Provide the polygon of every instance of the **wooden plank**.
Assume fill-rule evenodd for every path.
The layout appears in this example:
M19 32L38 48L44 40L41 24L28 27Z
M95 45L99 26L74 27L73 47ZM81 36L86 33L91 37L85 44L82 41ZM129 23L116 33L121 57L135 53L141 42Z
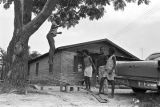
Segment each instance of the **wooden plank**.
M94 93L94 92L86 90L88 94L92 95L93 97L97 99L100 103L108 103L109 102L108 99L104 99L99 95ZM82 88L80 89L84 89L84 90L86 89Z
M92 92L89 92L92 96L96 98L100 103L108 103L108 100L106 99L102 99L101 96L96 94Z

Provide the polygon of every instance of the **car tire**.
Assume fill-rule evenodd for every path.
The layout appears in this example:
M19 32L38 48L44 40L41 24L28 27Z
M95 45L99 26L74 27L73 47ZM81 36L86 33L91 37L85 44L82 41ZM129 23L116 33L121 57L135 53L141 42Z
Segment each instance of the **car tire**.
M134 88L132 87L133 92L136 93L145 93L147 90L146 89Z

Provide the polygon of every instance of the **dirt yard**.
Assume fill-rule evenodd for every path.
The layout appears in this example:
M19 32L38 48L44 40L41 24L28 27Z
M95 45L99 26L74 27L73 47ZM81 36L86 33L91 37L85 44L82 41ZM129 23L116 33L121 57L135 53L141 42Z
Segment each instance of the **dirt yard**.
M116 89L115 92L115 96L112 100L110 97L109 99L107 95L101 95L102 98L108 99L109 102L107 103L102 103L98 102L98 100L91 95L86 92L85 90L81 90L77 92L71 92L67 93L58 91L60 90L59 87L45 87L43 91L45 92L49 92L48 94L42 93L29 93L26 95L22 95L13 93L7 94L1 94L0 97L0 107L140 107L160 107L160 99L158 94L153 92L149 92L145 94L134 94L131 89ZM98 92L98 89L94 88L92 88L93 92L96 93Z

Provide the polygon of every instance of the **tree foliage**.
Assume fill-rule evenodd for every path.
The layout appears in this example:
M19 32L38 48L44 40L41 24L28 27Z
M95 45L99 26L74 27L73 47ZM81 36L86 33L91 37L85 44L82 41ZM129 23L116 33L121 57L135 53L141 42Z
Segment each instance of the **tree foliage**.
M36 51L31 51L33 52L29 53L29 60L33 59L41 55L40 53Z
M0 60L3 66L6 62L7 54L7 52L5 50L0 47Z
M88 18L87 17L91 20L97 19L95 20L97 20L101 18L104 14L105 10L105 6L107 5L111 5L113 6L115 10L120 10L118 9L124 10L126 3L136 3L139 5L143 3L147 4L147 5L149 4L149 0L58 0L58 3L56 4L56 8L52 13L48 19L50 20L48 21L56 21L60 26L60 23L64 27L70 28L70 27L74 26L80 22L78 21L84 18ZM36 15L38 15L40 13L44 6L47 1L48 0L33 0L33 4L32 12ZM8 9L14 0L0 0L0 3L2 3L4 4L4 8Z
M3 49L0 47L0 78L2 81L5 69L5 66L7 63L6 64L7 60L7 52Z

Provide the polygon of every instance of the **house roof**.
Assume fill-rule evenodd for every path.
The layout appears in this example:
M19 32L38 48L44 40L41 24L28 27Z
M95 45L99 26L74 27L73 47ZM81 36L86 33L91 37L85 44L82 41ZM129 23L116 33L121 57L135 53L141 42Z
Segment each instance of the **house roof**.
M90 44L103 42L108 43L117 48L120 50L121 50L130 56L138 60L140 60L140 59L127 51L114 43L108 39L99 39L101 40L97 40L86 42L80 43L71 45L63 46L56 48L56 52L66 49L76 47ZM48 56L49 53L48 52L36 58L29 61L29 63L31 63L37 60L45 57Z

